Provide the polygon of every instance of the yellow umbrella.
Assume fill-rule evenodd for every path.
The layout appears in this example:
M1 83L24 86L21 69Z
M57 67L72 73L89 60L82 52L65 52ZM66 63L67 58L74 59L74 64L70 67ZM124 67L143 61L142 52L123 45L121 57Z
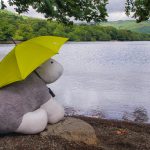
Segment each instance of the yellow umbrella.
M60 47L69 39L60 37L52 36L39 36L41 37L34 38L27 41L21 43L16 46L13 49L8 55L4 57L4 58L0 63L0 87L2 87L11 83L25 79L30 73L47 60L51 58L53 55L57 54L60 48Z

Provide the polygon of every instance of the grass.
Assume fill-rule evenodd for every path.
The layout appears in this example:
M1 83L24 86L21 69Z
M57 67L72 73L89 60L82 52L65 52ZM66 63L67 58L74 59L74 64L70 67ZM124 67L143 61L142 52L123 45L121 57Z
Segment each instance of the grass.
M142 33L146 33L150 34L150 21L140 22L142 23L136 23L136 21L130 20L123 21L121 20L119 21L115 21L103 23L100 23L100 25L105 26L110 26L114 27L118 29L124 29L136 32Z

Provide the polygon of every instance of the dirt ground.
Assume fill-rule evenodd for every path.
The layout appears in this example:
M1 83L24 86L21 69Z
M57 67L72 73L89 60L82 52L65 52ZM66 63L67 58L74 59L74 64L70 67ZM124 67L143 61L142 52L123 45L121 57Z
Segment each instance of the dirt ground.
M42 134L34 135L21 135L17 134L1 135L0 138L0 150L14 150L12 149L19 150L49 150L101 150L150 150L150 125L142 124L137 124L129 122L111 120L107 120L92 118L80 116L79 116L75 118L77 118L81 119L92 125L96 132L96 133L98 140L98 144L95 146L90 146L83 143L80 143L70 142L64 139L59 138L61 137L49 136L44 137L40 135Z

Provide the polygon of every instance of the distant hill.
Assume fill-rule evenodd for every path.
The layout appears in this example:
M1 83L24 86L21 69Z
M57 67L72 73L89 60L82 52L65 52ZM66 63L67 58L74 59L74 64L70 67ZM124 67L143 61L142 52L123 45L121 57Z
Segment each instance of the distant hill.
M30 39L34 37L48 35L60 36L69 38L70 41L109 41L113 40L124 41L150 41L150 34L146 34L134 32L130 31L127 27L127 31L126 29L120 29L121 24L121 22L117 30L115 27L110 27L110 24L107 28L103 23L103 26L95 24L96 25L80 24L75 24L71 26L67 26L63 24L57 22L44 19L40 19L27 17L18 15L14 13L7 11L0 10L0 20L1 18L0 25L0 43L2 43L10 41L11 39L10 37L17 41L22 41Z
M119 20L121 21L113 21L104 23L100 23L100 25L105 26L110 26L114 27L118 29L124 29L136 32L142 33L146 33L150 34L150 20L148 21L143 22L139 23L136 23L136 21L129 20L125 21Z

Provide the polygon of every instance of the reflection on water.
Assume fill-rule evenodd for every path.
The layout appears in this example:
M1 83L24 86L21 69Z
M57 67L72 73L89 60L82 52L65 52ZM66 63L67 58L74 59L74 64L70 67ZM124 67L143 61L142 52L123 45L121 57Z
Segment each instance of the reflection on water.
M55 56L55 59L62 63L65 70L63 75L58 81L51 85L49 85L55 92L57 100L61 103L66 107L67 113L88 115L89 116L95 116L103 118L116 119L130 120L138 122L149 122L150 110L150 50L150 42L86 42L82 43L69 43L64 45L59 55ZM0 44L0 55L3 55L5 49L9 50L10 46L6 45L2 47Z
M126 121L132 121L140 123L144 122L148 122L149 119L147 111L144 107L139 107L135 108L133 112L130 113L126 111L127 112L124 112L122 119Z

